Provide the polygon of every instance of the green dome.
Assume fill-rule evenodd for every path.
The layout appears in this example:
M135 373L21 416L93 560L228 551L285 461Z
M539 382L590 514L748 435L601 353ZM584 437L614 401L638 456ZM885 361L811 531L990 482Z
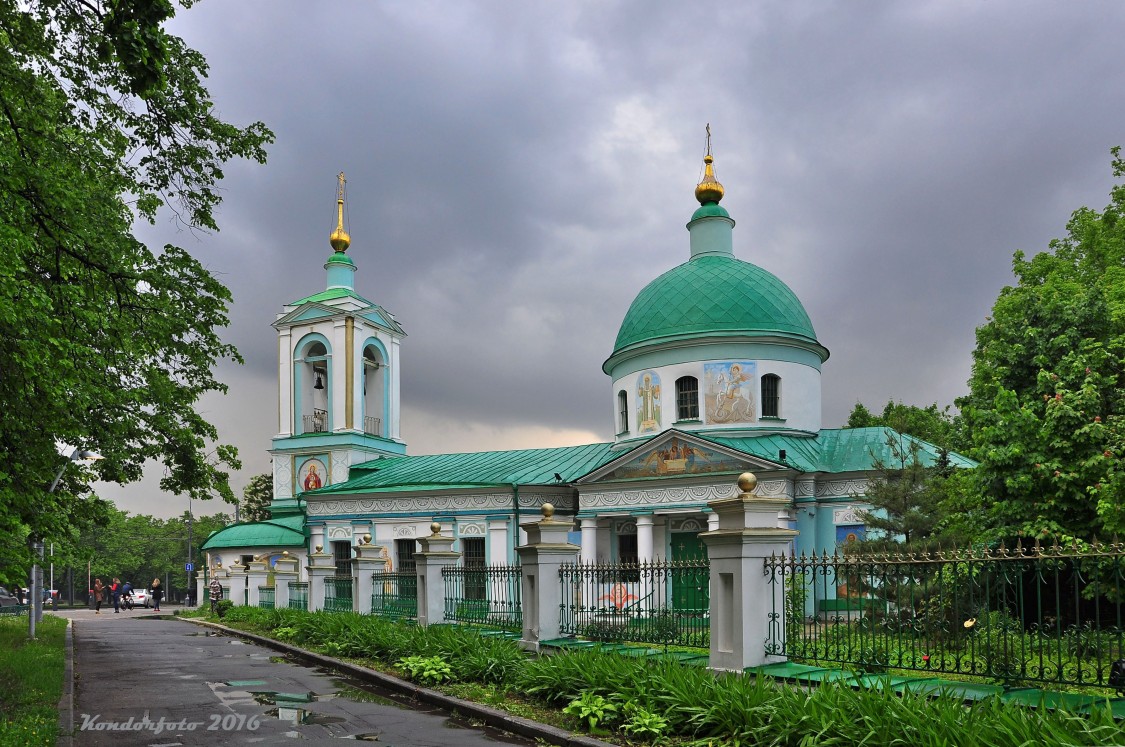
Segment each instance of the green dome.
M626 348L643 343L717 336L780 336L815 345L827 358L827 352L819 344L807 313L796 295L777 277L761 268L730 256L699 256L670 270L651 282L636 297L621 324L614 349L614 355Z

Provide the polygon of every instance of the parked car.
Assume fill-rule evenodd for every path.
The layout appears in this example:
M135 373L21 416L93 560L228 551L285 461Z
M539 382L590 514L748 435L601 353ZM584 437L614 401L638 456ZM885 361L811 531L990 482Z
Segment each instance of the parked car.
M150 597L148 591L144 589L134 588L132 592L132 595L134 606L141 606L147 608L150 606Z
M10 606L17 605L18 601L15 595L11 593L4 587L0 586L0 606Z

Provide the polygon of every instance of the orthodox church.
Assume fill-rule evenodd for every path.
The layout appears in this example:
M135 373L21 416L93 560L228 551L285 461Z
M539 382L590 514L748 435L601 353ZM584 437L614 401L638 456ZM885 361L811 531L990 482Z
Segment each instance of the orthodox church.
M278 334L279 423L272 445L274 498L269 521L236 524L212 535L204 546L210 567L287 554L301 561L316 548L333 554L342 575L349 575L354 546L368 533L395 570L412 569L417 538L428 536L431 522L439 522L466 565L512 564L524 539L519 524L540 518L540 506L548 502L576 524L569 541L580 546L583 561L638 561L700 557L705 551L698 534L717 525L707 502L737 494L736 477L747 470L758 475L758 494L788 499L789 509L778 514L778 525L799 530L794 551L818 553L865 534L859 514L875 460L890 461L888 436L919 446L921 459L933 464L939 457L938 447L883 428L827 429L821 423L821 375L829 356L799 298L775 275L734 255L734 221L721 204L725 189L716 178L708 141L704 175L694 192L699 205L689 219L687 260L659 276L639 292L622 321L613 349L601 368L611 381L605 403L615 422L614 440L571 447L409 456L400 434L400 350L407 335L393 314L355 291L356 265L347 253L351 241L343 226L344 181L341 173L325 290L286 304L273 325ZM952 453L953 466L973 466L970 460Z

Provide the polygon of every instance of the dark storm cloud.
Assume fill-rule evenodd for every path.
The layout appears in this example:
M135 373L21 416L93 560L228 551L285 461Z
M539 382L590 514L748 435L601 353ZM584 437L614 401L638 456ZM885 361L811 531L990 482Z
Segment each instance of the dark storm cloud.
M423 453L462 427L489 426L498 432L540 426L610 438L613 402L602 366L629 303L645 283L688 257L686 230L708 120L735 230L735 254L776 274L798 293L831 357L824 369L824 425L839 426L856 400L947 404L964 391L975 333L1009 275L1013 250L1044 250L1077 206L1103 207L1111 182L1108 149L1123 140L1125 74L1117 55L1125 11L1120 5L987 2L690 4L670 2L505 3L343 2L324 4L212 0L182 13L174 28L210 60L210 88L222 116L237 123L265 120L279 136L267 166L229 165L218 234L200 239L159 226L145 235L186 246L223 278L236 294L229 337L247 358L244 368L224 371L232 386L228 403L208 403L225 437L241 447L248 475L268 469L267 443L276 430L276 337L269 325L284 303L323 289L337 171L348 174L348 214L358 291L394 312L409 334L403 348L404 432L412 453ZM490 448L476 436L461 448Z

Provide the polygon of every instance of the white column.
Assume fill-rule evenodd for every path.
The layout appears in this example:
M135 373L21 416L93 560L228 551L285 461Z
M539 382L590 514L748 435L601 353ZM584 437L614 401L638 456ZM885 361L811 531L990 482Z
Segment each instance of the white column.
M714 512L707 513L708 530L709 532L718 530L719 526L719 518L718 514Z
M647 563L652 562L654 558L653 528L654 518L652 514L637 516L636 524L637 528L637 539L638 561L642 563Z
M585 518L580 520L581 532L581 559L582 563L587 564L595 563L597 559L597 518Z

